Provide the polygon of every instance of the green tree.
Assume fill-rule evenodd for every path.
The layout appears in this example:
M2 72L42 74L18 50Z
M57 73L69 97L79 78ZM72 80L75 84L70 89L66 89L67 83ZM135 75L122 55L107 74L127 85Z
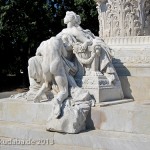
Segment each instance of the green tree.
M95 35L98 35L98 30L99 30L98 26L99 26L98 20L98 16L96 8L96 2L95 4L94 0L74 0L74 11L81 16L82 21L81 26L86 29L87 28L91 30Z
M36 48L42 40L46 39L53 35L54 34L53 30L53 26L51 26L55 21L53 15L52 8L53 7L48 5L46 1L45 2L41 0L41 1L21 0L2 0L4 1L0 1L0 23L1 21L0 28L0 41L1 51L0 53L3 59L0 63L1 64L0 69L1 69L1 73L12 73L19 74L20 70L24 71L24 75L25 83L27 83L27 66L28 58L32 56L35 52Z
M31 56L35 55L36 48L37 48L41 41L45 40L58 33L64 28L63 19L65 15L66 11L70 10L74 11L81 16L82 20L81 26L84 28L89 28L94 34L98 34L98 24L97 13L95 3L93 0L0 0L0 57L1 55L0 64L0 75L9 73L14 74L20 74L21 69L24 73L24 83L27 83L27 72L28 60Z

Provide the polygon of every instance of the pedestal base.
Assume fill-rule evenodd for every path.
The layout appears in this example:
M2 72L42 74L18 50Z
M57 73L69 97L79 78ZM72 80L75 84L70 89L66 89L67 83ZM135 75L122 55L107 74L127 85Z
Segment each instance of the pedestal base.
M108 79L104 76L103 75L100 75L96 76L83 76L83 78L81 79L76 80L76 81L78 85L79 86L88 91L89 91L90 95L95 99L97 104L101 102L108 101L118 100L123 99L123 94L122 89L120 83L121 82L116 81L115 85L114 83L110 84Z
M134 36L132 37L115 37L105 38L105 44L106 42L109 46L109 47L113 49L113 54L114 60L113 58L113 63L121 82L124 94L126 98L134 98L135 100L139 100L143 101L145 99L149 100L150 98L150 91L149 93L150 85L150 36Z
M137 104L134 102L124 104L116 105L105 107L96 107L92 108L89 114L87 122L87 126L89 129L94 128L98 130L87 131L77 134L62 134L55 132L47 132L45 129L45 124L49 115L51 114L51 106L50 102L36 104L32 102L27 102L24 100L4 99L0 99L0 141L1 139L0 149L7 150L39 149L50 150L63 150L61 149L70 150L99 150L135 150L139 150L143 149L145 150L149 150L150 144L150 116L149 118L150 110L148 104ZM18 144L10 144L14 141L17 140ZM19 142L29 142L26 144L19 144ZM3 140L5 143L1 144ZM35 142L30 144L33 140Z

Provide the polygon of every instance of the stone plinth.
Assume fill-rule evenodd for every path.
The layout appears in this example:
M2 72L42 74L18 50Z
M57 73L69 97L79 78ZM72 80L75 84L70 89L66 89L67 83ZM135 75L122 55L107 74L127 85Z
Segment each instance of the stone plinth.
M87 119L92 119L87 121L89 123L87 124L89 128L93 128L102 130L107 131L127 132L132 133L142 134L146 134L150 135L150 128L149 130L150 122L150 118L148 114L150 113L149 106L150 103L147 101L144 103L137 103L133 102L116 105L109 106L107 107L99 107L101 108L96 107L91 109L91 116Z
M45 129L45 123L47 119L51 112L51 106L50 102L38 104L31 102L27 102L23 100L18 101L10 99L0 99L0 139L6 141L12 139L22 140L27 141L31 140L36 142L38 144L19 145L6 145L0 145L0 148L4 150L15 149L15 150L30 149L59 150L63 149L70 150L85 150L106 150L104 149L111 150L139 150L143 149L145 150L149 150L150 144L150 119L149 115L150 111L148 103L137 104L132 102L130 103L123 104L106 107L98 107L92 108L91 112L88 117L87 124L88 128L96 128L97 130L86 131L78 134L62 134L55 132L47 132ZM39 144L38 145L39 141L48 142L45 144Z
M97 104L101 103L100 102L116 100L121 100L123 98L122 91L122 87L121 89L120 84L112 85L114 84L109 83L109 81L105 76L101 75L96 75L98 76L83 76L83 78L81 79L76 80L78 85L89 92L91 96L95 99Z
M119 77L122 84L122 88L125 96L127 98L133 98L137 101L142 101L146 100L150 101L150 77L130 76L121 76Z
M146 134L150 135L150 119L149 115L150 111L148 103L143 104L139 104L132 102L128 103L127 103L105 107L92 107L87 120L87 127L90 129L94 129L109 131L113 131L126 132L133 133ZM19 101L8 99L6 100L0 101L0 121L12 122L24 124L32 124L40 126L46 131L45 126L48 119L52 112L52 107L51 102L47 102L38 104L32 103L34 102Z
M9 99L1 99L0 102L0 120L2 120L14 122L25 123L29 123L41 125L45 125L47 121L48 118L52 112L52 106L50 102L40 103L36 103L29 101L23 100L25 99L19 100L11 99L7 98Z
M105 38L105 42L113 49L113 63L119 76L120 76L120 80L122 84L123 91L126 98L133 98L136 100L146 100L150 99L150 90L149 92L150 86L150 36L139 36L135 37L115 37Z
M113 54L114 60L113 58L113 63L116 69L119 76L133 76L150 77L150 36L139 36L135 37L117 37L105 38L105 42L113 49Z

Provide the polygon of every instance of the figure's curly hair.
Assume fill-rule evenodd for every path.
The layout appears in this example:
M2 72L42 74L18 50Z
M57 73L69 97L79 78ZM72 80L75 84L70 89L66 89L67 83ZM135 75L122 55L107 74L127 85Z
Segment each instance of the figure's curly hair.
M76 12L71 11L67 11L66 13L66 17L67 16L71 17L72 20L70 21L74 21L75 25L77 25L77 26L81 24L81 20L80 16L75 13Z

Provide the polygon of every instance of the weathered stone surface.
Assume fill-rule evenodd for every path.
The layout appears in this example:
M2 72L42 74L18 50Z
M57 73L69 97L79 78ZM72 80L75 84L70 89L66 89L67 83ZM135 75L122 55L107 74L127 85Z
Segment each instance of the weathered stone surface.
M0 102L0 120L11 121L13 122L32 123L30 122L35 123L41 125L47 124L46 123L49 116L52 112L52 107L51 103L47 102L40 104L29 101L24 100L18 100L7 98L9 99L1 99Z
M124 104L108 106L109 107L98 107L92 108L91 113L88 117L87 124L88 128L95 128L101 130L88 131L78 134L62 134L54 132L49 132L45 131L45 123L49 114L47 114L49 108L49 113L51 108L50 102L48 103L35 104L35 103L22 100L19 101L15 100L10 101L10 99L3 99L0 103L1 112L0 113L0 137L4 137L22 139L31 139L36 140L45 139L49 139L49 145L42 146L34 145L27 145L23 146L18 145L10 146L6 145L2 145L1 148L6 149L10 149L10 147L18 150L23 149L39 149L44 148L45 150L49 148L53 150L63 148L67 150L74 149L74 150L79 149L83 150L88 148L89 150L93 149L94 150L100 149L101 150L105 149L110 150L139 150L143 149L145 150L149 150L150 138L150 132L149 128L150 124L150 119L149 115L150 113L149 106L149 102L141 103L137 103L133 102ZM24 110L30 110L30 116L28 111ZM13 113L13 108L15 109L14 113ZM24 117L18 117L22 115Z
M94 128L102 130L111 131L109 130L114 131L129 132L133 133L150 134L150 121L149 112L150 114L149 105L149 101L144 102L146 103L137 103L135 102L125 103L117 105L112 105L105 107L92 107L91 112L89 115L86 123L88 128ZM4 101L0 102L0 120L3 121L22 123L28 124L37 124L42 126L44 125L45 126L47 122L47 118L52 114L52 107L50 103L34 104L36 103L30 102L19 102L15 101L9 102L9 99L8 101ZM49 124L51 123L49 120Z
M77 82L79 85L80 86L84 89L88 91L89 91L90 95L96 100L96 104L99 104L101 102L107 101L120 100L124 98L124 96L121 85L119 79L117 80L116 81L115 85L110 83L108 79L105 76L101 75L94 76L90 75L86 76L83 76L82 81L81 79L80 83L78 79Z
M150 101L150 77L144 76L146 77L134 76L121 76L119 77L122 85L123 93L124 91L124 96L127 98L134 98L135 101L139 101L144 102L145 100Z
M102 102L96 105L97 106L104 107L108 106L121 104L135 101L132 99L123 99L121 100L110 101Z
M1 149L2 147L2 150L43 150L41 149L48 150L105 150L103 149L95 149L87 147L77 146L73 146L72 144L72 146L56 144L54 145L31 145L33 146L29 145L24 145L20 146L16 145L12 145L8 146L9 145L5 146L7 145L0 146Z
M49 132L45 131L45 126L34 124L29 124L13 122L4 121L0 121L0 137L6 137L20 139L24 139L28 140L32 139L33 140L44 140L48 139L49 140L49 144L53 144L54 136L54 132Z
M120 78L125 98L133 98L136 100L149 100L150 98L150 90L149 92L150 86L150 37L148 36L139 36L141 37L137 37L111 38L106 38L106 42L114 51L114 57L113 62L117 72Z
M97 2L97 6L99 17L99 32L100 36L104 38L107 37L116 37L121 36L119 37L131 36L150 35L150 16L149 12L150 6L150 1L148 0L132 0L128 1L124 0L94 0Z
M143 77L149 77L150 73L150 36L135 36L133 37L115 37L105 38L105 42L113 49L113 63L119 76L137 76L142 78ZM143 84L145 84L144 82Z
M141 36L137 37L124 37L106 38L105 40L108 45L113 49L114 55L113 63L119 76L122 86L125 98L133 98L136 100L149 100L150 98L149 90L150 88L150 79L149 81L150 75L150 36Z
M6 123L4 128L0 128L1 129L5 131L7 131L3 129L8 129L10 133L9 134L10 137L13 138L17 137L17 139L26 139L26 134L23 134L23 132L26 131L29 133L35 132L37 137L34 139L34 137L27 136L27 137L32 139L32 140L49 139L51 142L43 146L44 145L26 145L22 146L18 145L11 146L7 145L1 145L1 148L7 149L11 148L18 149L42 149L44 148L45 150L50 149L55 150L55 149L59 150L60 148L68 150L72 149L75 150L86 150L84 149L91 150L119 150L125 150L123 149L130 150L139 150L143 149L145 150L149 150L150 142L150 137L149 135L125 133L121 132L103 131L96 130L92 131L89 131L77 134L62 134L54 132L52 132L51 137L46 131L36 128L32 125L30 125L30 128L24 125L25 130L19 129L22 128L20 125L21 124L13 126L13 129L11 126L13 125L10 123ZM17 132L13 132L18 129L21 130L22 134L18 134ZM4 138L1 135L5 135L4 134L4 133L0 135L1 140L2 139Z
M111 150L121 150L126 149L128 150L133 149L137 150L141 148L142 148L142 143L145 150L148 148L149 144L149 137L147 136L135 134L136 135L132 134L117 132L113 132L95 131L91 131L83 133L82 133L78 135L65 135L58 134L56 133L55 137L55 141L56 143L60 143L61 142L63 144L70 145L72 142L74 146L75 145L80 145L89 147L93 147L93 149L97 148Z
M87 116L89 112L90 108L90 102L85 101L83 102L84 101L79 102L81 101L74 102L74 103L71 107L70 103L72 102L68 102L71 100L67 100L63 103L61 111L61 116L58 118L53 117L51 114L48 120L47 126L47 130L54 131L69 133L78 133L85 130L86 128L86 124L85 124ZM81 97L83 93L79 93L81 94L77 97Z
M132 1L113 0L109 1L103 0L94 0L97 2L97 6L99 17L99 36L103 38L106 43L112 48L113 57L113 63L117 72L120 77L123 86L123 90L125 97L133 98L137 100L142 99L140 100L150 99L149 91L150 87L150 80L146 77L150 77L150 21L150 17L149 13L150 7L150 0L136 0ZM131 83L131 88L130 86Z
M150 116L149 118L150 108L148 100L147 102L143 103L139 103L133 102L116 105L114 105L106 107L96 107L92 109L91 110L91 116L88 117L88 121L87 122L88 128L93 128L108 131L115 131L124 132L137 133L150 135L150 127L149 129L150 123Z

